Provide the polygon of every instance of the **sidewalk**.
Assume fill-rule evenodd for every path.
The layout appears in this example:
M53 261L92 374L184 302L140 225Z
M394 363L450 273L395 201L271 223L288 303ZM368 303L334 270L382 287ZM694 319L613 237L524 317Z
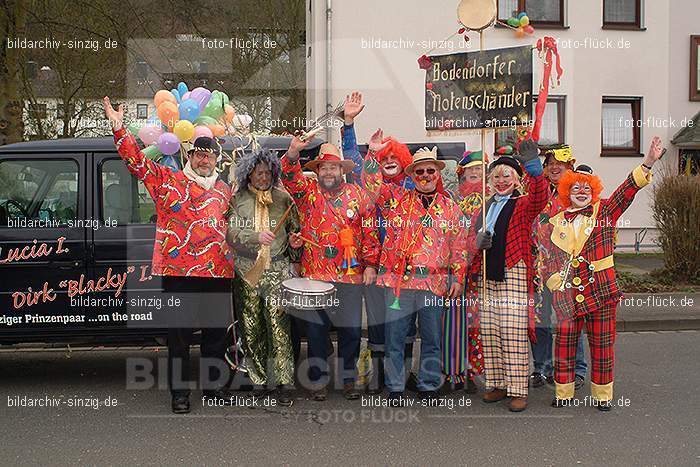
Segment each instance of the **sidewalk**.
M617 331L644 331L700 329L700 293L680 293L671 293L651 294L635 293L625 294L617 310Z

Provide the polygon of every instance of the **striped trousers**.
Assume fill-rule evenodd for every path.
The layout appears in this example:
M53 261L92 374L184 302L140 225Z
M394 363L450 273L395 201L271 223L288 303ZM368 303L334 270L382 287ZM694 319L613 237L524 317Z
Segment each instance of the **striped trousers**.
M506 390L509 397L524 397L528 396L529 370L528 317L528 292L527 271L525 263L521 260L513 268L505 270L505 282L486 280L486 297L482 297L481 318L481 331L484 360L484 371L487 389L496 388Z

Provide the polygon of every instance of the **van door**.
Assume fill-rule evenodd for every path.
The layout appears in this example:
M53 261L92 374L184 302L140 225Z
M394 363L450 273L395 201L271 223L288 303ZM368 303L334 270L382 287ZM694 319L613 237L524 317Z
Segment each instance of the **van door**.
M95 178L93 197L93 216L100 221L100 227L88 233L94 245L90 273L96 279L119 276L124 278L123 289L106 291L102 296L112 298L104 312L110 314L118 311L119 315L110 315L110 321L128 331L129 335L153 336L154 330L147 319L148 313L157 305L153 299L161 297L161 282L159 276L151 276L151 263L154 246L156 213L155 205L144 185L131 175L122 159L115 153L93 153L93 171Z
M83 306L76 302L81 282L86 279L87 269L86 230L84 226L86 211L86 171L84 154L59 154L49 156L45 154L3 154L0 158L0 278L0 338L4 341L39 340L46 335L70 335L76 330L90 325Z

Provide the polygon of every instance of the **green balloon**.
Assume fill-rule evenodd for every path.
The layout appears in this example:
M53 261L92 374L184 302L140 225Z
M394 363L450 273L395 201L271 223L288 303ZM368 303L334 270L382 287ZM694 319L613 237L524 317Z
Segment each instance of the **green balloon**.
M162 154L156 145L151 145L146 147L142 150L142 151L145 156L152 160L156 160L160 158Z
M200 115L195 119L194 123L197 124L207 125L214 124L218 124L217 120L211 117L204 115Z
M132 135L138 135L138 133L145 123L143 122L137 121L129 124L127 127L129 131Z
M223 116L225 112L221 98L215 99L213 95L210 101L201 113L200 116L210 117L217 120Z

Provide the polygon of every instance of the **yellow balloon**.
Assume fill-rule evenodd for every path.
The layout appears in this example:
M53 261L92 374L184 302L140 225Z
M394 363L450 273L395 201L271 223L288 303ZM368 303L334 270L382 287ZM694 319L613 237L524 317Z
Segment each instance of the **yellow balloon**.
M520 20L520 26L524 27L529 25L530 24L530 20L528 16L523 16Z
M174 126L172 131L178 138L181 142L188 141L193 137L195 132L194 125L190 122L186 120L179 120Z

